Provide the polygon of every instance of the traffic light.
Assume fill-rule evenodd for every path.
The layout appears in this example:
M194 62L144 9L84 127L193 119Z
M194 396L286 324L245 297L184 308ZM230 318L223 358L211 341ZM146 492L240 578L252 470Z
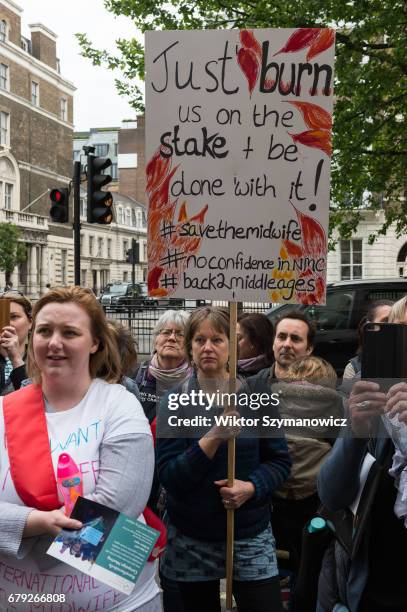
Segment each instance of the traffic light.
M139 250L139 243L135 241L133 241L132 248L128 249L126 252L126 261L127 263L136 264L140 263Z
M68 222L69 218L69 188L59 188L51 190L50 195L51 204L50 215L52 221L60 223L64 223Z
M109 167L112 163L110 159L88 155L87 160L87 220L89 223L110 224L113 219L113 208L112 210L113 199L112 194L108 191L102 191L101 187L111 182L112 178L110 175L102 174L102 171Z

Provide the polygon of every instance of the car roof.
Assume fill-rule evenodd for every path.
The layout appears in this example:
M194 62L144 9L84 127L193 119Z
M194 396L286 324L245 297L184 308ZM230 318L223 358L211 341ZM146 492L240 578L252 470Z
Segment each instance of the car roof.
M388 278L361 279L353 280L339 281L331 282L327 284L327 288L335 287L360 285L369 284L375 285L378 284L405 284L407 287L407 278L400 277Z

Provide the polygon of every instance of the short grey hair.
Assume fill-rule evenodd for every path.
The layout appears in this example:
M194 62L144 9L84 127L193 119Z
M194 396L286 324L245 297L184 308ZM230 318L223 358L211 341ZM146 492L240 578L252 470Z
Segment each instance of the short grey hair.
M407 307L407 295L395 302L390 311L388 318L388 323L397 323L404 319L406 315Z
M170 325L175 325L180 328L185 332L186 325L190 316L190 313L184 310L174 310L170 309L165 311L159 318L152 332L153 344L153 352L157 336L158 336L161 331Z

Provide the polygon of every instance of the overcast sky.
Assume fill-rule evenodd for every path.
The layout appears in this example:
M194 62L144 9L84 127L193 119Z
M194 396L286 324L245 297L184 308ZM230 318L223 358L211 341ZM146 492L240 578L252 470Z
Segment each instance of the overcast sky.
M74 36L75 32L85 32L96 48L107 48L112 51L116 48L114 42L118 37L131 38L136 31L131 21L125 17L115 18L103 7L103 0L14 0L22 9L22 34L30 39L28 24L41 22L57 35L57 54L61 63L61 75L71 81L77 88L74 99L74 118L75 130L87 130L92 127L120 126L122 120L135 117L135 113L123 98L116 93L113 73L103 67L94 67L88 59L82 58L79 54L79 46Z

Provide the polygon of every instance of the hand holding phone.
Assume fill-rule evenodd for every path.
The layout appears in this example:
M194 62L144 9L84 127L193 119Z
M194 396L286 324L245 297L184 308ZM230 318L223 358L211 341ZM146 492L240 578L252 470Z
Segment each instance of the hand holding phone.
M355 383L352 389L348 403L348 408L351 421L352 430L357 437L368 437L372 434L373 420L382 415L385 409L386 401L386 395L381 391L380 387L377 383L364 380L360 380Z
M362 379L375 380L380 383L382 390L386 390L393 385L403 379L407 379L407 325L403 324L385 323L367 323L363 329L362 370Z

